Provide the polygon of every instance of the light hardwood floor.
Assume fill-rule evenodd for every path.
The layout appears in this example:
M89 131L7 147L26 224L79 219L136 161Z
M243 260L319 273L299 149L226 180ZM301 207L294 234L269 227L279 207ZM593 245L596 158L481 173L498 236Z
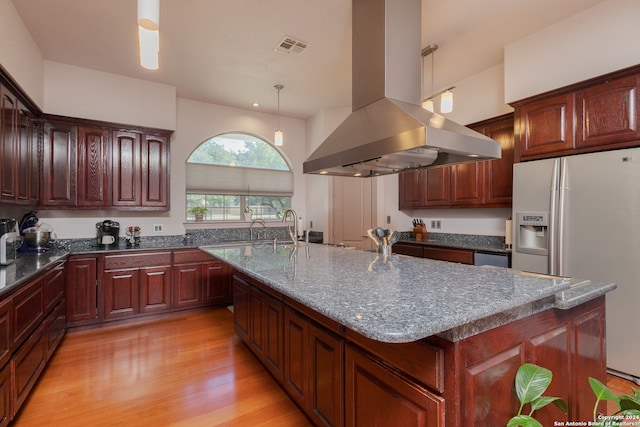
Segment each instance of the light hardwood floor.
M308 420L234 333L232 313L223 308L200 312L192 312L151 323L125 327L114 327L68 333L15 422L18 427L41 426L128 426L309 426Z
M69 332L14 423L20 427L41 426L87 427L118 426L259 426L298 427L311 425L305 417L235 334L232 313L225 308L196 312L187 312L150 323ZM631 392L632 383L609 375L606 384L619 394Z

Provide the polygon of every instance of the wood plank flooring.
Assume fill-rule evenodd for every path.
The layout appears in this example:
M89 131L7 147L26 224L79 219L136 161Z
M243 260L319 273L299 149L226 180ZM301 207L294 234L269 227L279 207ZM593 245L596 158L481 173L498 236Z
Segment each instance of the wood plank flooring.
M234 333L232 313L225 308L196 312L185 312L151 323L69 332L13 424L20 427L41 426L87 427L118 426L258 426L299 427L311 424ZM607 385L618 393L631 393L632 382L608 375Z
M152 323L68 333L15 422L18 427L41 426L190 426L307 426L311 424L235 334L232 313L224 309L187 313Z

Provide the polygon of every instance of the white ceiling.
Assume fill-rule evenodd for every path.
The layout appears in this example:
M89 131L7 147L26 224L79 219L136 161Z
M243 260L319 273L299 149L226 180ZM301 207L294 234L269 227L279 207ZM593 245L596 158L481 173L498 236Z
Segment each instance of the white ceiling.
M281 94L281 114L293 117L307 118L324 108L349 106L351 102L351 0L161 0L160 17L160 70L146 70L139 66L135 0L11 0L40 49L45 59L121 75L168 84L176 87L178 96L217 104L250 109L253 102L260 102L262 111L275 113L277 93L273 86L279 82L285 86ZM439 44L435 59L436 69L434 87L442 87L503 62L503 46L604 0L422 0L422 45ZM305 52L297 56L281 54L273 50L285 34L309 43Z

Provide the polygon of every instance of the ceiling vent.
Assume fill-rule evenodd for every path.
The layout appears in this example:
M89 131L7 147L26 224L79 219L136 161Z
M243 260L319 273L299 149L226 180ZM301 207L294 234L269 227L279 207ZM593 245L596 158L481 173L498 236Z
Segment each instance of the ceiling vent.
M309 44L303 41L294 38L290 36L284 36L283 38L274 49L274 51L284 54L293 55L298 55L305 51L309 45Z

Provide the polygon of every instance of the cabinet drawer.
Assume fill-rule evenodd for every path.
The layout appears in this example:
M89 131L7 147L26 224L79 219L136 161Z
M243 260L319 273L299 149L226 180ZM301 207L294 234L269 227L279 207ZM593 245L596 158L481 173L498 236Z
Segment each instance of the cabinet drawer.
M11 302L9 298L0 303L0 367L4 365L11 357L12 344L11 333L12 329L11 320Z
M474 251L469 250L434 247L423 247L423 257L433 259L470 265L474 264Z
M19 346L38 326L44 318L44 277L40 277L20 291L13 297L13 339L15 348Z
M55 267L47 272L45 276L45 313L49 313L62 298L64 294L66 281L65 280L65 267L64 263L60 263Z
M367 338L347 328L345 336L348 340L353 342L362 348L420 382L440 392L444 392L444 351L443 349L422 341L418 341L407 343L385 343Z
M129 254L115 255L111 255L105 256L105 261L104 265L105 270L142 267L167 265L171 265L171 252L167 251L168 252L160 252L137 254L127 253Z
M176 264L198 262L213 261L214 259L212 256L198 249L191 249L187 250L177 250L173 252L174 262Z
M393 253L402 254L417 257L422 257L423 249L422 251L422 246L414 245L398 244L393 245L392 248Z

